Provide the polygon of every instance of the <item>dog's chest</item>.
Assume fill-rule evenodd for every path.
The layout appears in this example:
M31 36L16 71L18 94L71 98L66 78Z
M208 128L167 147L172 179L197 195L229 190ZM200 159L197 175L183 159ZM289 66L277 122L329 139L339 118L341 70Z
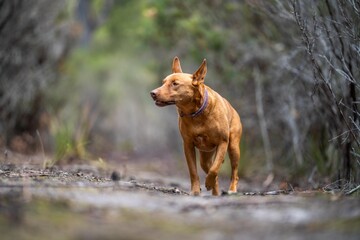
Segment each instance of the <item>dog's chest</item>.
M218 138L217 134L218 130L215 126L211 126L204 124L193 124L191 125L183 126L182 133L187 136L186 138L190 140L195 146L197 148L201 151L207 151L207 152L216 150L215 149L218 144L217 140Z
M210 137L206 134L197 134L199 135L195 135L193 138L194 145L200 150L203 151L211 151L215 150L216 146L215 144L210 141Z

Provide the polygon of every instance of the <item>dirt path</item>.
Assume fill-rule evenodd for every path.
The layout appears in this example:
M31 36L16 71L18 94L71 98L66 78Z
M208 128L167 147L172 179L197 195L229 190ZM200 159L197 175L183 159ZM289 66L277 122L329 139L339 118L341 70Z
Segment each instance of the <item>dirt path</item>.
M316 192L309 192L280 194L272 192L265 196L255 194L247 195L243 193L218 197L212 197L205 193L200 197L190 197L186 191L186 179L166 177L144 172L136 177L122 177L117 174L86 165L47 169L32 166L7 164L2 164L0 170L0 229L1 239L201 239L358 239L360 232L360 199L356 197L344 197Z

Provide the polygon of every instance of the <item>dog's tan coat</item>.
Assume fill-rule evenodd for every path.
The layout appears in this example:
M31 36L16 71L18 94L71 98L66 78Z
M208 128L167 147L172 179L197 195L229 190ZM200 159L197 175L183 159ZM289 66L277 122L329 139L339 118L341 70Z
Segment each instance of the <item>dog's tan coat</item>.
M207 72L206 60L204 60L198 70L193 74L183 73L181 67L179 59L175 56L172 66L172 73L165 78L162 86L152 91L151 94L157 106L165 106L175 104L179 114L179 128L183 141L183 145L190 176L191 184L191 193L194 195L200 195L200 183L196 165L196 158L195 147L199 150L201 168L207 173L205 184L207 190L212 190L212 195L219 195L218 173L225 156L227 150L228 150L231 166L231 180L229 192L236 192L238 181L238 165L240 157L240 140L242 133L242 126L239 115L226 99L222 97L215 91L203 83ZM205 90L208 94L208 101L204 110L193 118L191 114L199 110L205 101Z

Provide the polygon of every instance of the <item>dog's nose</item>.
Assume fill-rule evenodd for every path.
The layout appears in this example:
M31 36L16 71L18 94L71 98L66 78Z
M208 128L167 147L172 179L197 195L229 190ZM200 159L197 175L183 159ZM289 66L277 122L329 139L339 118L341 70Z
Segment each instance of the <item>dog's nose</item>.
M156 90L154 90L150 92L151 97L155 100L156 100L157 96L156 92L154 91Z

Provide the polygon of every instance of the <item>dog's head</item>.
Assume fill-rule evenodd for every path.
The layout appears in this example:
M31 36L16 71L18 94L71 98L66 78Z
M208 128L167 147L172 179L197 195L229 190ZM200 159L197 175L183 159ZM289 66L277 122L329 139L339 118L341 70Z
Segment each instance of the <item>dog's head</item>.
M204 59L198 70L194 74L183 73L181 67L179 57L174 57L172 65L172 74L168 75L163 81L162 86L151 91L150 95L154 100L156 105L161 107L175 104L179 106L186 104L194 100L200 86L202 86L207 72L206 60Z

